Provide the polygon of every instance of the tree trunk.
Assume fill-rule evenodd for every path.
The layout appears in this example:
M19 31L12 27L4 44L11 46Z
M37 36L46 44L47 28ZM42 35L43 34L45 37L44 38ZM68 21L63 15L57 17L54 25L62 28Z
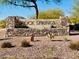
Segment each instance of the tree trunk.
M38 7L36 3L37 2L33 2L35 6L34 9L35 7L36 13L36 19L38 19L38 16L39 12Z

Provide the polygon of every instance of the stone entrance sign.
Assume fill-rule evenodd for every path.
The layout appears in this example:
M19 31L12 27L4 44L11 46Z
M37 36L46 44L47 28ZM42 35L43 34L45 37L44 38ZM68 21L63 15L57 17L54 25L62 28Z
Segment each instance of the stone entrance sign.
M41 20L40 18L39 20L29 19L28 20L27 19L20 19L18 17L15 17L13 16L13 17L10 17L6 19L7 21L6 22L8 23L6 25L8 26L6 28L8 29L6 30L6 34L8 37L14 37L14 36L31 36L32 34L35 34L35 36L45 36L48 35L50 33L54 34L55 36L63 36L63 35L68 35L69 34L69 28L67 27L67 22L65 23L65 25L62 24L62 22L64 22L64 20L66 21L66 19L63 18L63 19L46 19L46 20ZM55 28L52 28L51 26L54 26ZM26 26L28 26L27 28ZM65 27L63 28L63 26ZM63 21L62 20L63 20ZM16 28L17 27L17 28Z

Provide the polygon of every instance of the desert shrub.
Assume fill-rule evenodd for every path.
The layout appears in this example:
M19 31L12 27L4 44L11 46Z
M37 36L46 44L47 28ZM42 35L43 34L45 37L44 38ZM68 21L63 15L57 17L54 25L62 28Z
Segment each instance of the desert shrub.
M69 47L74 50L79 50L79 42L75 42L77 43L70 43Z
M5 28L6 26L6 21L4 20L0 20L0 28Z
M53 38L54 40L55 35L51 33L48 33L47 37L51 39Z
M66 41L71 41L66 37L64 37L65 42Z
M11 43L9 42L5 42L0 46L3 48L9 48L13 47Z
M53 59L60 59L57 57L53 57Z
M21 46L24 47L30 47L30 45L31 47L30 42L28 42L24 40L23 42L22 40Z

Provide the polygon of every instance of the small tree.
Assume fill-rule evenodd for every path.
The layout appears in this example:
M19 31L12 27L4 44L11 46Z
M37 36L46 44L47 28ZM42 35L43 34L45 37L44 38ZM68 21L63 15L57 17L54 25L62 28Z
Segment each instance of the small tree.
M77 16L71 16L71 18L70 16L68 20L70 24L74 23L73 24L79 23L79 17Z
M79 17L79 0L73 0L74 2L72 11L72 15L75 16Z
M49 10L40 12L38 18L41 19L59 19L60 16L64 16L64 12L62 10L58 9L51 9L53 10Z

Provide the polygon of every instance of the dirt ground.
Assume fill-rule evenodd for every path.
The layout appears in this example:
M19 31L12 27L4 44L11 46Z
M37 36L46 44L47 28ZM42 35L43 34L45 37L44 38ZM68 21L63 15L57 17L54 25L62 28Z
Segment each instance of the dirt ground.
M7 57L12 56L16 57L18 59L54 59L52 58L57 57L59 59L74 59L79 56L79 51L75 50L71 50L69 47L70 42L74 41L73 42L79 41L79 35L73 36L55 36L55 38L51 40L46 36L47 37L35 37L34 42L32 42L30 41L30 37L13 37L5 38L5 37L4 33L5 35L5 30L3 29L4 30L0 30L0 59L3 57ZM9 48L1 48L1 46L3 42L8 42L6 41L13 43L11 44L15 45L15 47ZM29 41L32 46L30 47L21 47L21 43L24 39L25 40ZM65 41L65 39L71 40L69 41Z

